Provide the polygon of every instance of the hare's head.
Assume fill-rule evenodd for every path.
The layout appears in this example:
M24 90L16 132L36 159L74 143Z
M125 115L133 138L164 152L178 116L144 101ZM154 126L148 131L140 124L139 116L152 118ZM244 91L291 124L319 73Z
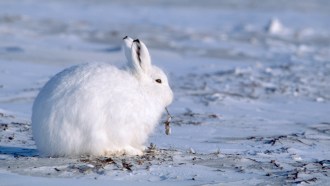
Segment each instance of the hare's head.
M124 48L126 57L128 61L129 66L133 74L144 87L145 85L147 93L159 100L160 104L164 104L164 107L168 106L172 102L173 98L173 93L169 85L167 77L165 73L159 68L151 64L151 60L148 49L144 43L138 39L134 40L131 38L126 36L123 40L124 40Z

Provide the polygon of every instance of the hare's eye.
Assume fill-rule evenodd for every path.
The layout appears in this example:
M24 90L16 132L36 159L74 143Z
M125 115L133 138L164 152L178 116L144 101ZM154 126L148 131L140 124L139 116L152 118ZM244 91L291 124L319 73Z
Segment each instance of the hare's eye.
M161 84L162 83L161 79L157 79L155 80L156 82Z

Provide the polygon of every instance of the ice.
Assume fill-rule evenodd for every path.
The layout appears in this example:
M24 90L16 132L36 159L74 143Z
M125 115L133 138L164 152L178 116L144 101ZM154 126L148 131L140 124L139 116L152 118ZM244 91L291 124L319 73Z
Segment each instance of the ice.
M38 185L42 184L101 185L107 184L140 185L210 185L214 184L237 185L291 185L308 184L325 185L329 182L330 126L330 66L329 62L330 54L330 6L327 0L260 1L254 0L238 0L176 1L172 0L150 1L71 1L35 0L23 1L0 1L0 182L4 185L21 184ZM120 66L124 65L124 55L120 48L122 37L128 35L143 40L149 46L153 62L167 72L175 95L174 103L168 108L173 117L171 121L171 135L166 135L161 122L149 140L153 145L146 144L148 148L143 157L74 157L70 158L54 157L40 157L31 134L31 109L33 101L39 90L49 78L66 67L81 63L97 61L105 62ZM165 112L162 123L167 119Z
M271 34L280 34L284 32L285 32L285 28L282 23L281 23L279 19L275 18L272 18L266 28L266 31L270 33Z

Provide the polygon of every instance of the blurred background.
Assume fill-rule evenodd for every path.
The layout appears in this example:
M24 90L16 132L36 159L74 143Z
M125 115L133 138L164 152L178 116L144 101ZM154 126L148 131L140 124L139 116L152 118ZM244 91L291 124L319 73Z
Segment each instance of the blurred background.
M312 51L319 58L329 58L330 2L326 0L292 0L288 1L282 0L277 1L267 0L263 1L253 0L212 0L200 1L196 0L188 1L162 0L158 1L144 0L137 1L117 0L112 1L102 0L91 1L85 0L70 1L60 0L0 0L0 50L2 59L11 58L12 53L20 53L25 57L32 55L36 58L32 61L45 62L48 57L56 50L73 50L78 51L87 50L89 43L99 45L100 52L113 52L119 50L121 38L127 35L143 39L151 48L174 51L183 55L197 55L222 59L241 60L247 61L266 60L271 61L286 58L290 58L292 53L303 53L308 56ZM275 52L268 48L274 48Z

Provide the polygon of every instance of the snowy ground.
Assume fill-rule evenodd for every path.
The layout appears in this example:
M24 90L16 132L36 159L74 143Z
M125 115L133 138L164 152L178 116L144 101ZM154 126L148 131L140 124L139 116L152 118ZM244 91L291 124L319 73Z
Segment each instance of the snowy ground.
M91 2L86 0L70 2L63 1L13 0L0 2L0 185L43 184L53 185L66 184L78 185L131 184L211 185L216 184L239 185L274 185L309 184L324 185L330 181L330 44L330 3L326 0L260 1L254 0L218 1L214 0L200 1L160 1L156 2L102 1ZM148 141L152 144L142 157L104 157L48 158L39 157L31 133L31 106L36 95L45 82L53 75L63 69L74 64L96 61L108 62L119 66L124 64L124 56L120 48L121 38L126 35L142 39L151 49L152 61L167 71L175 94L175 99L169 110L173 116L172 135L164 135L164 125L160 124Z

